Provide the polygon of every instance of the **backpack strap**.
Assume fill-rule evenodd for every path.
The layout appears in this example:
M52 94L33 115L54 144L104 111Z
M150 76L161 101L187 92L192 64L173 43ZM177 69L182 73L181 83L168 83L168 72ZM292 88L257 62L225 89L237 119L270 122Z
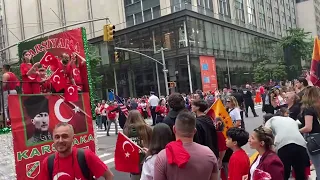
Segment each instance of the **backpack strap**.
M54 165L55 153L51 154L48 158L48 161L47 162L48 168L49 180L52 180L53 171Z
M77 156L78 164L84 177L85 177L85 179L91 180L92 178L91 174L86 162L85 155L85 150L82 148L77 148Z

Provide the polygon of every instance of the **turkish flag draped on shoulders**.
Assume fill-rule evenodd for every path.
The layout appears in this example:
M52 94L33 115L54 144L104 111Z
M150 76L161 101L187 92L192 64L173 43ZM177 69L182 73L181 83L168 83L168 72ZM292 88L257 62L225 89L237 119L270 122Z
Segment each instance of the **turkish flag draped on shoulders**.
M314 44L312 60L311 64L310 73L310 81L316 86L320 86L320 80L319 82L320 74L320 42L318 38L318 36L316 36L314 40Z
M78 101L78 89L76 85L67 85L64 92L64 96L66 101L69 101L74 102Z
M122 172L135 173L140 173L140 157L139 153L140 147L134 143L126 136L123 133L119 132L117 139L115 153L114 157L115 161L115 169Z
M207 112L207 115L211 117L214 121L216 119L214 118L220 117L222 120L224 124L224 126L223 133L226 138L226 133L229 128L233 127L233 123L231 118L228 113L221 100L219 99L218 98L212 106L211 106Z
M58 92L65 88L67 81L65 77L65 72L64 74L63 70L57 69L52 75L50 78L50 81L55 90Z
M59 61L53 54L47 51L44 55L40 61L40 64L44 66L45 67L51 66L58 67Z

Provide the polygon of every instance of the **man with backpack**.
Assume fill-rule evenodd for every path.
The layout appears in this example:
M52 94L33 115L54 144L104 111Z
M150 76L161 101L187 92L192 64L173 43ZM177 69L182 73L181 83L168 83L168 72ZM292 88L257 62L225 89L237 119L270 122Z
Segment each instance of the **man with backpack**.
M79 149L72 146L74 138L74 132L73 128L70 124L66 123L59 123L55 128L53 132L53 136L54 146L57 152L49 156L42 161L41 171L38 179L45 180L56 180L63 176L68 176L69 179L94 180L93 176L98 180L113 180L113 174L103 162L90 150L86 149L86 150L79 148Z

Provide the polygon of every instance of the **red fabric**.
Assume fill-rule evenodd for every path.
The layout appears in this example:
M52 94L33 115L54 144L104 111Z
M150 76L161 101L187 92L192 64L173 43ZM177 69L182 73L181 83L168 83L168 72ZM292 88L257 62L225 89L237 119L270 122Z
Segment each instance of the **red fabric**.
M78 101L78 90L76 85L67 85L64 92L64 96L66 101L69 101L74 102Z
M165 148L166 149L166 153L167 159L169 164L176 164L179 168L183 168L186 165L190 158L190 154L186 151L181 140L176 140L178 141L174 141L167 144Z
M224 135L221 131L217 131L218 148L219 152L225 151L229 148L226 146L226 139Z
M136 144L129 140L129 138L122 133L120 132L118 135L114 157L115 163L115 169L122 172L136 173L140 173L140 166L139 164L140 160L139 149L140 149Z
M108 111L107 116L109 120L114 120L116 118L117 112L118 111L109 112L117 108L117 106L111 105L107 107L106 110Z
M51 91L51 86L50 81L44 81L41 85L41 92L43 93L47 93Z
M7 80L7 87L6 85L3 89L4 91L9 90L13 90L17 87L21 85L20 84L19 80L14 73L10 72L5 73L9 75L9 78Z
M80 63L79 66L79 70L81 75L83 87L83 92L89 92L88 76L88 73L86 63Z
M267 172L263 171L259 169L256 169L253 174L253 180L270 180L272 179L271 175Z
M67 81L64 74L62 70L59 69L53 73L50 79L50 81L54 89L58 92L65 88L65 87L67 83Z
M164 106L159 105L157 106L156 107L155 111L156 113L165 114L165 116L168 112L168 109Z
M72 180L77 179L86 180L83 176L77 160L77 149L74 147L72 151L72 154L67 157L63 158L59 157L58 153L56 153L54 163L54 167L52 175L52 177L49 177L48 166L48 157L44 159L41 165L41 170L39 175L37 179L41 180L52 179L56 179L58 175L58 180ZM85 151L85 159L88 167L91 173L96 177L101 177L106 172L108 168L91 150L87 149ZM60 175L56 174L60 173Z
M32 67L33 65L30 63L21 63L20 66L20 70L22 78L22 90L24 94L38 94L41 92L40 89L40 78L38 74L33 74L28 76L27 73Z
M74 65L72 66L71 67L72 71L72 75L77 86L78 86L81 91L82 91L83 87L83 84L79 68Z
M270 150L264 153L261 158L258 167L257 165L257 169L267 172L271 175L272 179L273 180L283 180L284 178L284 167L282 162L275 152L274 152ZM258 156L257 157L252 164L257 160ZM249 178L250 180L250 177Z
M59 65L59 60L51 53L47 51L42 58L39 63L45 67L45 68L49 66L56 67L60 66Z
M250 169L250 161L248 156L244 150L242 149L235 151L230 158L228 168L228 180L241 180L243 176L247 175Z
M311 171L310 166L309 166L305 168L305 173L306 177L307 177L311 175ZM292 170L292 175L295 179L296 175L295 177L295 172L296 171Z

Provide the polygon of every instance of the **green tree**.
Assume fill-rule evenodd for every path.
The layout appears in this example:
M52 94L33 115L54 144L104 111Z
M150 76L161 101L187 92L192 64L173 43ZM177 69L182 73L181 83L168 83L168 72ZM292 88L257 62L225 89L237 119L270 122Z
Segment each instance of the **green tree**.
M285 63L286 65L286 70L288 75L290 79L295 78L300 75L302 69L301 64L301 60L306 60L311 59L312 52L313 46L313 42L311 38L310 32L306 32L302 29L296 28L298 29L291 29L287 30L287 36L282 38L279 44L288 58Z
M270 79L277 80L282 80L286 79L287 75L286 70L286 66L283 61L279 60L277 64L270 64L272 63L268 60L264 60L256 64L253 71L254 71L254 78L255 82L260 83L264 83L270 80Z
M90 44L89 43L88 50L88 55L87 59L90 59L90 69L92 81L92 90L93 92L97 92L97 88L102 82L103 75L100 74L97 69L98 65L100 65L101 61L101 55L100 57L98 51L97 47ZM97 93L91 93L95 96L93 97L96 101L97 98L98 100Z

